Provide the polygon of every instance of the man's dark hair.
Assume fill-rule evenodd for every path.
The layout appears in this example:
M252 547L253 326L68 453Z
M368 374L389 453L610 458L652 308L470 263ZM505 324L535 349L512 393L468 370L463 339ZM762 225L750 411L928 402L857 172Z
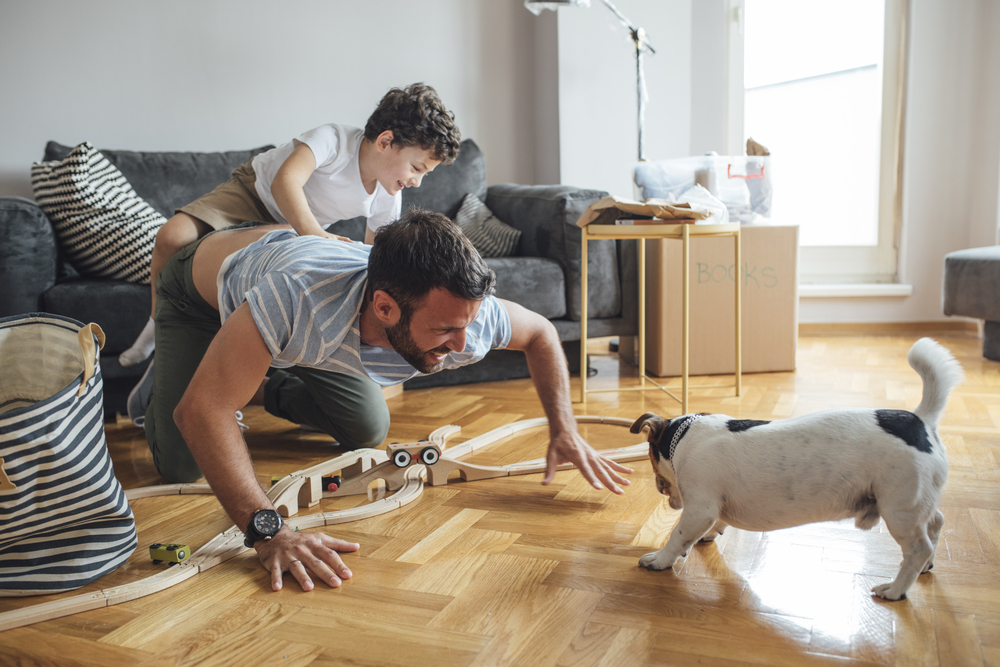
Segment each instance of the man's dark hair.
M494 293L496 277L459 227L444 214L411 207L400 219L379 229L375 237L368 264L368 299L372 298L375 290L385 291L397 302L407 319L431 290L441 288L460 298L478 301Z
M432 153L433 158L446 165L451 165L458 155L461 138L460 132L454 121L454 114L446 109L434 89L422 83L415 83L403 89L393 87L383 98L368 120L365 129L365 139L374 142L381 133L390 129L393 133L392 145L402 147L417 146Z

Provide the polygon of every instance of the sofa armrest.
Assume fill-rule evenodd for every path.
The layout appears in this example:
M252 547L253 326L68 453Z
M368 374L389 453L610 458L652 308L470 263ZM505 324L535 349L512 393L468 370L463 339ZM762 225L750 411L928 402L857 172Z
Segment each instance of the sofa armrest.
M0 292L0 318L39 310L41 294L56 283L57 271L57 245L54 231L48 218L33 201L19 197L0 197L0 284L3 288Z
M590 204L607 195L606 192L561 185L547 185L531 186L508 184L499 184L488 187L486 205L501 220L523 232L517 253L522 256L544 257L559 262L565 272L567 295L567 315L574 320L581 320L581 231L575 223ZM588 316L593 319L619 317L622 309L621 278L618 263L616 242L612 240L588 242Z

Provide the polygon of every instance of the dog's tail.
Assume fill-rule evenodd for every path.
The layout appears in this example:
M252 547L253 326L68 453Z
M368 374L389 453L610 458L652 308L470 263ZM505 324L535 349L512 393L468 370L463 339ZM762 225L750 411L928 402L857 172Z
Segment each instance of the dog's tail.
M911 366L920 376L923 381L923 393L921 402L914 412L926 424L935 429L944 411L950 393L964 378L963 370L950 351L930 338L922 338L913 345L908 354L908 361Z

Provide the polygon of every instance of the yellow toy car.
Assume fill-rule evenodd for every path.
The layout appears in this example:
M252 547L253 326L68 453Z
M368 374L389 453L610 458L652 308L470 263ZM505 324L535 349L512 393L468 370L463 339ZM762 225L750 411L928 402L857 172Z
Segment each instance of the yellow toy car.
M187 545L177 544L165 544L155 543L149 546L150 557L153 559L154 564L165 562L172 564L180 563L189 557L191 553L191 549Z

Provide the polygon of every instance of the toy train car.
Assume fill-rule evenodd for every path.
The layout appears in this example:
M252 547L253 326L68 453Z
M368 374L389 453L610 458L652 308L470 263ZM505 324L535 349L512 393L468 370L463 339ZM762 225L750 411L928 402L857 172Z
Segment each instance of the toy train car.
M165 544L155 543L149 546L150 556L153 560L154 565L163 562L167 562L172 564L181 562L188 558L191 554L191 550L187 545L177 544Z
M436 464L441 456L441 450L428 440L409 443L392 443L388 445L386 450L391 460L397 467L402 468L409 466L414 459L427 466Z

